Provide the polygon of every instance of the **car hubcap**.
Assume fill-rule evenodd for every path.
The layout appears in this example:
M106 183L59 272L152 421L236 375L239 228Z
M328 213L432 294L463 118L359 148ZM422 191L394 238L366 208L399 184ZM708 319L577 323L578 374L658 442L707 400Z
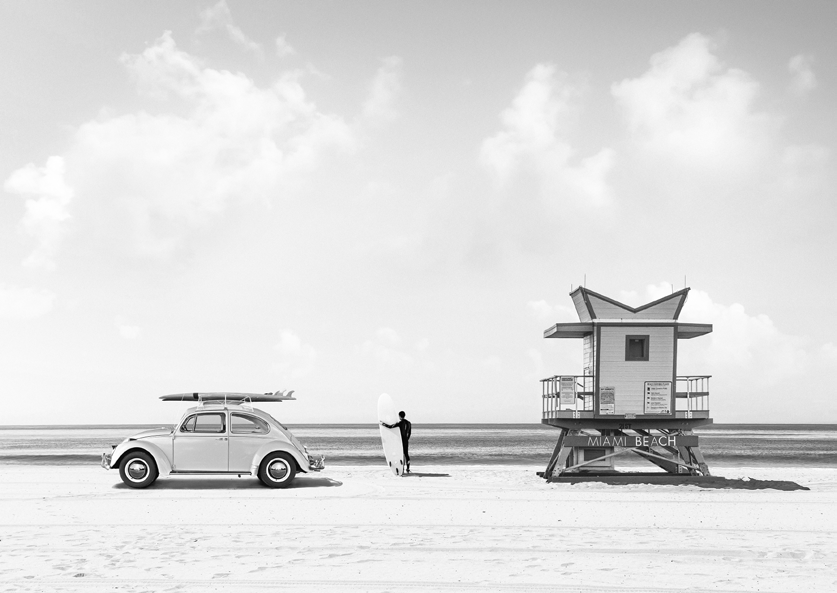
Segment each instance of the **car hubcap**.
M141 461L136 460L130 462L127 468L127 473L130 479L134 481L140 481L146 477L148 473L148 468L146 464Z
M281 460L277 460L270 463L268 467L268 473L271 479L275 481L281 481L285 479L288 474L288 467L286 463Z

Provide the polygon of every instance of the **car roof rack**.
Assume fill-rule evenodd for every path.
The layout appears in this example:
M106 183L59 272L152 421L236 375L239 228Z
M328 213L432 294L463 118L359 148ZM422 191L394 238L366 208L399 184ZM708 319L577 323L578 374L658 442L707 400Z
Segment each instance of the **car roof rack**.
M279 402L297 399L291 396L295 390L291 390L286 393L283 391L269 392L261 394L233 392L200 392L173 394L160 396L161 401L215 402L226 404L244 403L267 402Z

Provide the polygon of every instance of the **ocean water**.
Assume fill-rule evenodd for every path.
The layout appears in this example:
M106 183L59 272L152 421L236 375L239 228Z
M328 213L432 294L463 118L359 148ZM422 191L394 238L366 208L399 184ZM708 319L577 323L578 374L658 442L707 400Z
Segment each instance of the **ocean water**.
M494 464L546 465L557 440L558 429L538 424L414 424L410 448L413 465ZM717 424L695 430L700 437L700 445L709 466L736 466L837 467L837 425L781 425ZM0 465L24 464L97 465L102 453L134 433L161 425L93 426L0 426ZM325 454L327 465L367 465L384 463L378 425L288 425L293 433L314 453ZM644 462L631 455L631 465Z

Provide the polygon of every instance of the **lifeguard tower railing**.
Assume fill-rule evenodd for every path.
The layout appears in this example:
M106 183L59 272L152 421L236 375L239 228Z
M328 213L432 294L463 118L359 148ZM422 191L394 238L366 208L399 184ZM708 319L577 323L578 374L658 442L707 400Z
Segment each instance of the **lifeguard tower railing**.
M546 419L567 416L577 417L582 412L593 413L596 409L595 375L555 375L541 380L542 388L542 417ZM709 383L710 375L687 375L676 377L675 397L676 415L680 417L692 418L694 413L698 416L708 416L709 408ZM568 387L571 383L574 387L574 398ZM562 378L564 392L562 397Z
M595 408L594 375L556 375L541 380L542 386L543 412L543 418L556 418L559 412L593 412ZM565 381L564 386L566 390L567 379L572 378L575 393L571 404L568 398L564 396L562 403L561 390L562 377Z
M708 413L709 409L709 383L710 375L690 375L676 377L675 402L675 408L676 412L685 412L685 418L691 418L693 412Z

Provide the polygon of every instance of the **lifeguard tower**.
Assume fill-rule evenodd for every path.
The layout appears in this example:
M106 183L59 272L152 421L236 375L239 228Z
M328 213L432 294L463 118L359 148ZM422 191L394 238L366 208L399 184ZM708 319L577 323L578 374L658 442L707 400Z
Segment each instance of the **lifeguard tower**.
M606 476L709 476L709 470L699 448L699 437L692 433L694 427L713 423L708 413L709 375L677 376L678 341L708 334L712 331L712 324L684 323L677 320L688 296L689 287L642 306L634 308L580 286L570 293L579 318L579 323L558 323L544 331L544 337L581 339L583 343L583 374L557 375L542 380L543 423L559 429L558 442L542 476L551 482ZM615 458L634 454L657 466L654 473L617 471Z

